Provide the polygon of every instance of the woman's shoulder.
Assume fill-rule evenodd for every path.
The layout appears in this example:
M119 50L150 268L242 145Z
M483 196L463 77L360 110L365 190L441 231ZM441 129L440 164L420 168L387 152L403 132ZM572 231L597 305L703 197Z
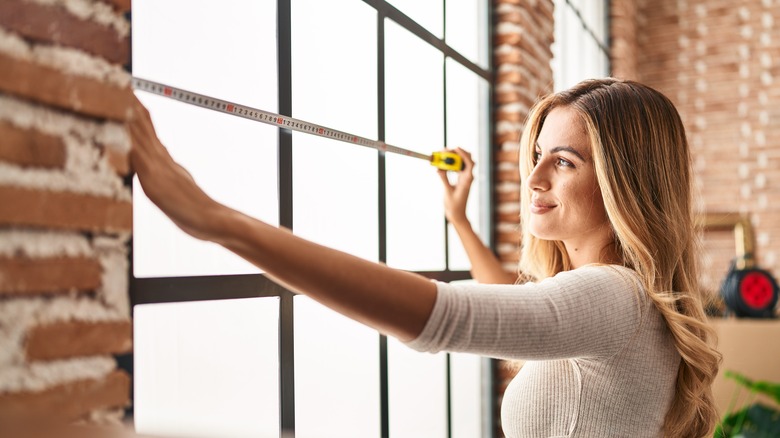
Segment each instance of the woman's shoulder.
M645 292L641 279L636 271L625 266L608 264L591 264L567 271L563 271L550 278L544 280L541 282L551 281L566 285L576 286L580 288L589 286L592 288L601 290L630 291L634 293L637 297L644 298Z

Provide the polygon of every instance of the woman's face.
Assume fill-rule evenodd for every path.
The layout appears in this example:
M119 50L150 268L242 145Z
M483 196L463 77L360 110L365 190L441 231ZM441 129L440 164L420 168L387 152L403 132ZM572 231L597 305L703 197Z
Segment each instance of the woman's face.
M611 235L607 217L595 172L590 143L584 124L574 111L564 106L551 110L545 120L536 143L535 166L525 183L531 191L530 218L529 231L539 239L564 241L569 253L597 245L599 249Z

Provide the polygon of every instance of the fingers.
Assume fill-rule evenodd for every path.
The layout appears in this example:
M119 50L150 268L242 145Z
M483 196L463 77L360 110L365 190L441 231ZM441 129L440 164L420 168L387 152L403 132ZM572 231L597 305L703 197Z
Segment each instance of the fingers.
M447 171L440 169L437 172L444 186L446 191L452 191L453 187L450 182L447 175Z

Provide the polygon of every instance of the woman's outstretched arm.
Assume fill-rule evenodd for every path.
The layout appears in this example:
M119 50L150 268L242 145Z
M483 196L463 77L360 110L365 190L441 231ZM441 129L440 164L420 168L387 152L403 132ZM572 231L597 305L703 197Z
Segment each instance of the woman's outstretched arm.
M466 206L473 179L473 170L474 164L470 153L460 148L456 148L452 151L457 153L462 157L465 167L458 175L458 180L454 185L449 182L446 171L442 170L438 171L444 185L444 193L445 213L448 220L453 226L463 244L471 265L472 277L480 283L491 284L513 284L518 277L505 271L498 259L489 248L484 245L480 238L473 229L466 215Z
M213 200L200 189L187 171L175 162L157 137L148 111L136 100L133 120L129 125L133 146L131 157L132 163L147 196L183 230L194 237L218 243L264 270L273 280L292 290L308 296L340 313L403 341L412 340L422 331L431 313L436 297L436 285L424 277L375 263L299 238L287 230L275 227L236 211Z

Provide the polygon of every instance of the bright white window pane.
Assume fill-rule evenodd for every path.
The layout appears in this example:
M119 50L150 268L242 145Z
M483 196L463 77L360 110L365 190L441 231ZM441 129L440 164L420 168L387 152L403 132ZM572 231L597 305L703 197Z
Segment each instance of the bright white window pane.
M292 83L293 117L369 138L376 138L377 131L376 42L376 11L364 3L345 0L323 2L316 0L293 0L292 5ZM293 133L293 229L298 235L370 260L378 260L378 199L377 152L371 149L301 133Z
M437 37L441 38L443 31L442 19L443 15L443 0L392 0L387 1Z
M380 418L379 369L379 336L377 332L334 312L303 296L296 296L294 300L295 318L295 384L296 438L362 438L379 437L381 430Z
M445 40L448 45L466 57L484 68L488 68L488 34L487 29L488 7L487 0L460 0L447 2L446 11L446 33Z
M275 112L277 107L276 1L236 0L232 1L152 0L133 0L133 72L136 76L231 101Z
M471 438L481 436L482 428L482 396L481 384L482 358L475 355L455 353L450 353L450 375L452 422L452 438Z
M251 298L253 299L137 305L134 312L134 419L136 431L141 434L198 437L279 437L279 417L278 298Z
M143 92L136 92L142 102L149 108L159 136L174 158L185 167L208 194L226 205L273 224L278 224L277 153L278 129L251 121L201 108ZM147 199L136 178L133 191L134 247L134 272L136 277L154 277L220 275L258 273L258 269L238 256L215 244L194 239L180 230Z
M582 28L582 23L574 11L565 0L555 0L555 41L552 46L554 57L551 63L553 71L556 91L566 89L585 79L604 77L608 75L608 59L591 34ZM605 6L603 2L580 2L575 4L596 36L603 40L606 34L606 21L603 16Z
M488 132L487 95L489 91L488 82L456 62L448 58L446 63L447 73L447 136L448 148L461 147L471 152L473 158L476 163L474 180L467 205L467 215L475 231L483 237L483 241L487 243L487 231L489 227L490 213L487 203L489 186L489 166L490 162ZM449 228L449 268L453 270L466 270L471 267L462 244L453 227ZM456 175L451 172L452 182L456 181Z
M442 438L447 436L446 353L433 354L415 352L392 338L388 338L389 429L391 438Z
M426 154L443 149L443 54L389 20L386 20L385 57L386 141L391 144ZM387 264L398 268L416 270L444 270L444 216L441 183L435 169L423 160L388 153L386 162L387 226Z

